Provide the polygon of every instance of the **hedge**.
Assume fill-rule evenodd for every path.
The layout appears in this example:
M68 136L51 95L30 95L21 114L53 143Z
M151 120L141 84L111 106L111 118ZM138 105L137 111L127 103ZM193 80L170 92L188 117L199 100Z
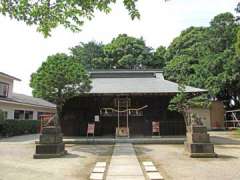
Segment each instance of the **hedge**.
M36 120L5 120L1 122L0 123L0 134L3 136L8 136L6 137L13 136L27 134L31 134L38 133L40 128L40 121Z

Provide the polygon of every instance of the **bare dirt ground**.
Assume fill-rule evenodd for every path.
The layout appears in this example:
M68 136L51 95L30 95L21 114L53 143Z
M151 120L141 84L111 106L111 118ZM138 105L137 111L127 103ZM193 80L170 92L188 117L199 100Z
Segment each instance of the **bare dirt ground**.
M91 171L96 161L110 161L113 148L111 145L67 145L66 148L70 154L63 158L49 159L32 159L35 149L34 141L38 138L38 135L28 135L26 136L19 136L10 138L0 139L0 180L49 180L84 180L88 179ZM236 180L240 180L240 138L236 138L231 132L222 131L210 132L211 136L211 140L215 143L215 152L220 156L217 158L190 158L184 154L184 149L183 145L135 145L136 152L140 161L147 160L152 160L166 180L183 180Z
M232 137L232 132L209 132L212 136L211 140L215 143L215 151L219 157L217 158L190 158L184 154L184 145L136 145L135 147L138 157L140 161L147 160L152 160L166 180L205 180L240 180L240 139Z
M66 148L70 155L66 155L64 158L46 159L33 159L33 155L35 150L35 146L34 141L37 135L29 135L27 136L19 136L0 140L0 180L44 180L42 179L49 180L47 179L56 180L86 180L89 176L92 169L96 161L109 161L111 156L113 147L109 145L67 145Z

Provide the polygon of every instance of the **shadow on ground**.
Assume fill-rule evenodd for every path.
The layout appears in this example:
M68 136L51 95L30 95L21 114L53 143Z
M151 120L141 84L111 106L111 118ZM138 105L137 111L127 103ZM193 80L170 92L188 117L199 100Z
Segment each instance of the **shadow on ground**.
M215 136L211 136L211 142L215 144L231 145L240 145L240 140L230 138L226 137Z
M71 151L84 152L89 153L99 156L110 156L112 155L112 151L113 147L112 145L73 145L71 149L73 150Z
M218 154L217 158L226 159L226 160L229 159L229 160L232 159L238 159L238 157L234 156L227 155L219 154Z

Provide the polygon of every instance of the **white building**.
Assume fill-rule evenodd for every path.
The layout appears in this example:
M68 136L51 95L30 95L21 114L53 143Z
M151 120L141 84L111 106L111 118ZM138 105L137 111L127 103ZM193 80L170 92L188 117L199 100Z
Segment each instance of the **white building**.
M21 94L13 93L13 88L14 80L21 81L21 80L17 78L4 73L0 72L0 109L4 111L5 113L5 117L7 117L7 119L22 119L20 120L27 119L25 120L35 119L33 120L39 119L40 115L56 113L56 105L42 99L38 98L34 98L34 97Z

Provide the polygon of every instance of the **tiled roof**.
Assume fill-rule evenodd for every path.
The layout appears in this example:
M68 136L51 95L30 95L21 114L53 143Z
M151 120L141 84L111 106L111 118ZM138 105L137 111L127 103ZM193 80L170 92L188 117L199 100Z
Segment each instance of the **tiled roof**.
M94 71L90 72L90 76L92 83L91 85L92 87L90 94L164 94L175 93L179 92L178 88L178 84L164 79L163 75L161 71L128 71ZM207 92L207 90L193 87L189 86L186 86L186 92L190 92L194 93L201 92Z
M0 100L2 100L6 101L19 103L24 104L37 106L51 108L56 108L56 105L45 100L38 98L34 98L34 97L22 94L13 93L12 98L1 98Z

